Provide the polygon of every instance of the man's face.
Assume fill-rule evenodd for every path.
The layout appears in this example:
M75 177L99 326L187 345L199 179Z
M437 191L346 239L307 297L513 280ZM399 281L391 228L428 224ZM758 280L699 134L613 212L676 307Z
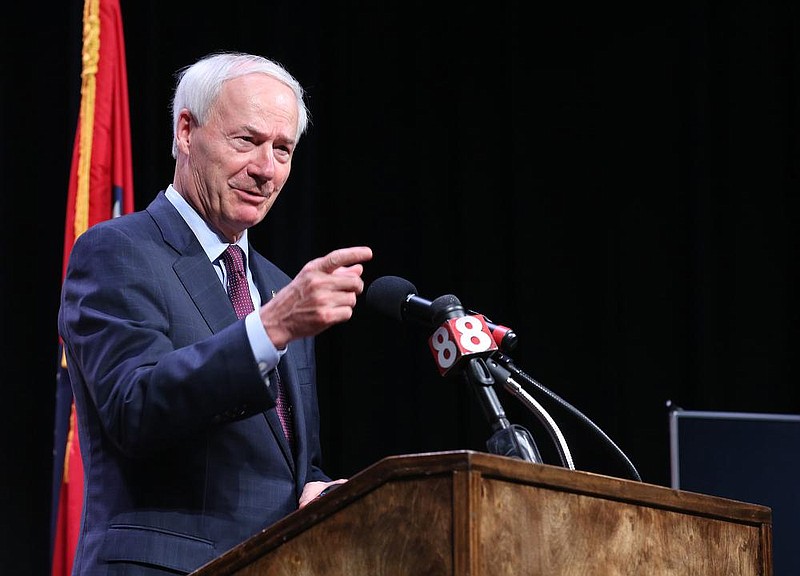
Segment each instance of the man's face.
M188 113L180 121L178 134L180 154L186 154L185 162L180 162L176 175L176 187L205 219L230 241L237 239L244 230L263 220L289 176L297 136L298 112L295 95L289 87L266 75L258 73L236 78L225 83L203 126L198 126Z

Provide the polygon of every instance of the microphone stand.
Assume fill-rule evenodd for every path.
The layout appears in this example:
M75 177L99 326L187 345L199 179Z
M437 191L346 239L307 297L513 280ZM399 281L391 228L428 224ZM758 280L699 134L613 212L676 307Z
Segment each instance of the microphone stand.
M496 381L502 382L505 389L529 408L540 421L548 432L556 447L563 466L575 471L575 466L565 438L555 421L541 404L531 396L510 376L510 372L490 358L486 362L489 370Z
M523 427L511 424L507 418L493 387L495 380L483 358L471 358L462 373L471 385L483 409L484 413L494 433L486 443L489 452L497 455L513 457L535 463L542 463L542 458L531 434Z
M498 350L486 363L488 369L494 378L498 378L503 381L504 387L514 395L522 396L522 387L512 378L511 373L541 391L575 415L597 433L601 439L617 453L629 471L631 478L637 481L641 481L641 477L633 464L624 452L593 422L576 408L564 400L515 366L513 359ZM568 450L561 434L557 427L553 428L551 423L551 437L556 432L554 439L562 452L562 461L568 454ZM536 408L537 416L543 417ZM548 415L546 427L551 420ZM526 399L531 398L525 394Z

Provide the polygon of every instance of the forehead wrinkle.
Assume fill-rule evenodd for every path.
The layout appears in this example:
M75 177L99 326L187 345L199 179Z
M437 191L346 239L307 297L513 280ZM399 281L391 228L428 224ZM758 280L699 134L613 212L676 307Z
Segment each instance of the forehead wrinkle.
M222 113L223 109L230 113L230 119L238 120L238 129L263 138L275 138L292 145L296 144L297 136L296 132L298 119L296 103L290 88L270 77L254 74L231 79L224 84L214 108L216 113ZM252 87L252 90L242 90L240 86L244 84Z

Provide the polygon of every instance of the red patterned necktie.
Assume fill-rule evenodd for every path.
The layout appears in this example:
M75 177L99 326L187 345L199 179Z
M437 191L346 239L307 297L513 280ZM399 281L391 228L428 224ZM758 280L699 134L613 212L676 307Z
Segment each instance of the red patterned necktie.
M228 293L238 318L243 318L254 310L245 271L243 250L238 245L229 245L222 256L227 271ZM293 441L291 422L290 405L286 396L277 367L274 371L274 382L278 391L276 407L279 418L285 434L291 445Z
M254 310L254 308L250 294L244 266L244 260L243 251L238 245L229 245L222 256L227 272L228 294L238 318L243 318L248 314Z

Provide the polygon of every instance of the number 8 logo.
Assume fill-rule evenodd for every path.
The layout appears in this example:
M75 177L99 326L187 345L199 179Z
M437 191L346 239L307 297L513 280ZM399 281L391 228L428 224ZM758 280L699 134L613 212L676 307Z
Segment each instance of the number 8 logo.
M457 356L457 348L453 341L450 339L448 330L441 325L431 336L430 345L437 354L436 360L439 367L445 370L454 364Z
M489 350L493 344L493 340L490 335L483 331L484 325L478 318L471 316L465 316L457 319L455 323L455 327L460 334L459 341L461 348L470 352L481 352Z

